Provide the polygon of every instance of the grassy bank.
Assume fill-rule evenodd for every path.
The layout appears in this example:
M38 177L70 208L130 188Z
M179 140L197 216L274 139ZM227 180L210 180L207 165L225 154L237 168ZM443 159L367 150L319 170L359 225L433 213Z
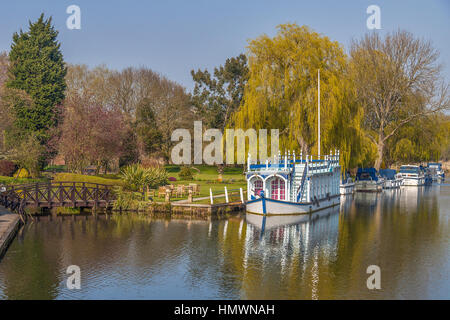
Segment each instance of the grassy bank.
M71 173L57 173L54 177L54 182L62 181L71 182L77 182L94 183L107 185L111 185L113 186L122 184L121 180L119 179L104 178L99 176L95 176L79 174Z
M196 169L191 169L191 172L193 172L195 182L196 181L217 181L218 175L217 168L216 166L200 165L195 165L194 168ZM243 174L243 167L225 167L223 175L223 181L227 182L228 181L232 182L239 181L245 181L245 178ZM179 174L182 166L174 165L166 165L165 168L169 174L169 176L174 177L178 180L180 179Z
M166 165L165 167L169 174L169 177L173 177L177 179L176 181L170 181L170 183L176 186L181 184L186 185L193 183L200 185L200 194L193 196L196 197L205 197L210 195L210 188L214 194L212 195L223 194L224 192L224 186L229 190L233 189L246 188L246 182L242 167L225 167L222 177L222 182L218 182L218 174L216 166L200 165L193 166L198 170L192 169L193 175L193 180L180 180L179 173L181 169L181 166L175 165ZM185 199L187 198L187 193L184 197L172 198L173 201ZM156 198L156 201L162 201L163 197L160 198Z
M29 178L18 178L6 176L0 176L0 184L6 185L17 184L27 184L39 182L44 182L49 180L45 178L39 178L35 179Z

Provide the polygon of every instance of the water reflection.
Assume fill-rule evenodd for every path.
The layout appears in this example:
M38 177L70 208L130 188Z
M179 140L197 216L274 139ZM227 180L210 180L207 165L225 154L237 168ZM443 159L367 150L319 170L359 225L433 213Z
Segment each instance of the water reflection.
M0 263L0 298L77 299L129 299L239 299L326 299L449 298L449 278L450 264L449 243L450 187L440 187L392 190L377 194L357 194L343 198L341 206L299 222L299 217L271 217L267 219L265 231L261 234L261 216L240 216L221 221L170 220L134 215L71 216L54 218L44 217L24 228ZM72 264L80 265L82 273L82 290L72 292L65 287L67 266ZM373 263L380 266L382 274L382 291L372 291L366 288L366 268Z

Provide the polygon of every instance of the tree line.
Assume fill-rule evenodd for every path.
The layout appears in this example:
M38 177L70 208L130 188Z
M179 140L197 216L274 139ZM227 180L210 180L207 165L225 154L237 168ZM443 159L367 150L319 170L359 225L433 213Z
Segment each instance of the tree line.
M71 65L64 62L52 20L41 15L38 20L29 24L28 30L14 33L10 52L0 54L0 158L12 160L35 175L56 156L63 157L69 170L80 173L89 164L106 171L131 163L150 161L169 162L172 147L171 134L177 128L192 128L194 120L203 120L203 129L216 128L223 131L228 128L280 129L280 148L306 153L317 153L317 71L321 73L321 107L322 149L325 153L336 148L340 149L343 168L372 165L378 168L400 162L437 160L450 158L450 126L448 84L443 77L438 52L429 41L418 38L406 31L399 30L382 37L375 31L353 41L347 54L342 45L306 27L293 24L280 25L274 38L264 35L249 41L246 54L230 58L211 72L205 69L190 72L195 85L190 93L181 85L145 67L131 67L118 71L102 66L90 68L85 65Z

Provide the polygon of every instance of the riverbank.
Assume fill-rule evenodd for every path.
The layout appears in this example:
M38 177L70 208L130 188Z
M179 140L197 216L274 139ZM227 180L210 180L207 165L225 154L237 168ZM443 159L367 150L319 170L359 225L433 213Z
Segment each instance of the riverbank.
M7 248L14 238L20 226L20 219L18 215L12 213L0 205L0 260L6 252Z

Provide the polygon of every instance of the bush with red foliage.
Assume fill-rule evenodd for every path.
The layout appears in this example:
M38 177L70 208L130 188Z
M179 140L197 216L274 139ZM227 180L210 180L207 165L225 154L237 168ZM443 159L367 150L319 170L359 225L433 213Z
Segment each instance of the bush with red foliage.
M13 176L14 173L17 169L17 167L14 162L7 160L0 160L0 176Z

